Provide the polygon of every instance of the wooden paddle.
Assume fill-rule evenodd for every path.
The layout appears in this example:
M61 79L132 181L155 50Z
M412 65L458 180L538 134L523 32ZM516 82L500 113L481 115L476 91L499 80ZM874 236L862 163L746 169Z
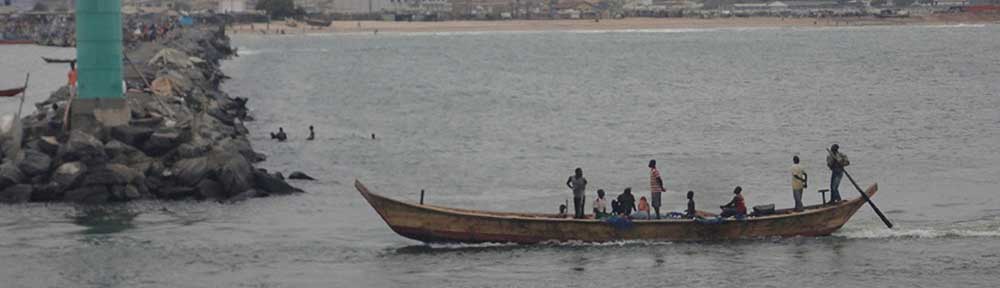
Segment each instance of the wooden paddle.
M842 166L841 168L849 180L861 195L864 200L870 205L886 226L891 229L893 225L868 196L855 181L849 173ZM827 148L828 153L832 155L834 153Z

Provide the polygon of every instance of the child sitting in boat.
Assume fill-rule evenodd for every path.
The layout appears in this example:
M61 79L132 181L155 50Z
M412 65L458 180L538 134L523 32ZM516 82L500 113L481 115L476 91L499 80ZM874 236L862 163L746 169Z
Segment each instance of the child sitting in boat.
M568 216L567 211L568 207L564 204L560 204L559 209L559 213L557 214L557 218L567 218Z
M631 215L631 219L650 219L650 207L648 202L645 196L642 196L639 201L637 212Z

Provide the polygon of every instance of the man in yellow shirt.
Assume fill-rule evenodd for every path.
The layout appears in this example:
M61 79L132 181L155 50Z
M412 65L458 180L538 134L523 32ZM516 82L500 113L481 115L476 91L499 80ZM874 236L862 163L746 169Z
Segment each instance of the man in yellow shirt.
M807 187L807 175L803 169L799 164L800 160L798 156L793 156L793 164L791 168L793 196L795 204L795 211L799 211L803 210L802 197L803 189Z

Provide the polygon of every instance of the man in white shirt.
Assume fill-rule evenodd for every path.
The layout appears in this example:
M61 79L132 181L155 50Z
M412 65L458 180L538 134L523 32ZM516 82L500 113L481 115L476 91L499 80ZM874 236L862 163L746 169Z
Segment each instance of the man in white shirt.
M593 212L595 216L595 219L600 219L607 215L608 215L607 210L607 201L605 197L605 191L602 189L597 189L597 197L593 203Z
M799 164L800 160L798 156L793 156L793 164L791 168L793 196L795 204L795 211L799 211L803 210L802 197L803 189L807 187L807 175L803 169Z

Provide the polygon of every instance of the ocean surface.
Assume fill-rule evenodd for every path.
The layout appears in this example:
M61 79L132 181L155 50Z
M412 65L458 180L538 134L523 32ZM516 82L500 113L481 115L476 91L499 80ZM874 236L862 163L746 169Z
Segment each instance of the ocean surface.
M261 166L281 173L302 170L320 180L293 183L309 192L303 195L255 199L237 204L142 202L124 206L86 209L62 204L34 204L0 207L0 286L20 287L995 287L1000 277L1000 36L1000 25L947 25L941 26L537 32L510 32L307 35L234 35L241 56L224 63L229 94L249 98L256 121L249 123L255 148L270 156ZM645 242L543 244L426 245L394 234L351 186L357 178L377 193L414 202L424 188L427 203L476 209L552 212L571 195L564 181L579 166L590 181L588 196L601 187L614 197L627 187L648 195L647 160L658 159L667 189L664 206L676 212L684 208L683 192L694 190L701 210L725 203L735 185L742 185L749 205L792 206L789 171L792 155L800 155L811 182L804 201L817 204L829 178L824 149L835 142L851 158L850 174L864 186L877 182L881 188L874 200L897 227L887 230L867 205L842 229L829 237L761 239L704 243ZM43 51L0 49L0 54L18 53L17 58L36 59ZM289 142L273 143L267 135L282 126L289 134ZM846 180L840 189L846 198L859 196ZM0 77L21 77L15 67L5 65ZM316 127L317 141L305 141L309 124ZM59 71L50 81L65 81Z

